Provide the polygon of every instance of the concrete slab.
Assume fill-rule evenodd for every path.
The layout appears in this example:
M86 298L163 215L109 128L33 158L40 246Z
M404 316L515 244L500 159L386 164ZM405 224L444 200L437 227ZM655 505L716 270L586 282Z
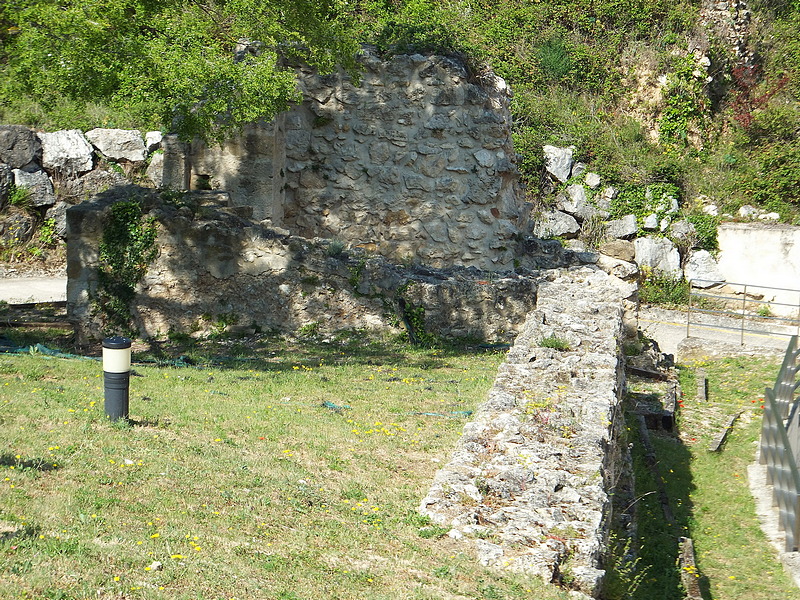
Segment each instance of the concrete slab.
M30 278L10 278L0 279L0 300L12 305L18 304L64 302L66 301L66 293L67 277L44 278L40 277Z

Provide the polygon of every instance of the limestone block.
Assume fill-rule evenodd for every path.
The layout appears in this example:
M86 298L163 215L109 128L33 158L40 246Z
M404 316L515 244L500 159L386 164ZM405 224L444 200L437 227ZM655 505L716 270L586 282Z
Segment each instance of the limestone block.
M638 276L639 270L635 263L622 260L603 254L599 254L596 263L604 272L619 278L625 280Z
M559 148L554 146L546 145L543 149L546 161L546 170L558 180L563 183L567 181L571 174L573 163L573 147L565 148Z
M136 130L130 130L97 128L86 132L85 137L106 157L116 160L124 160L132 162L142 162L146 159L147 150L140 131Z
M698 250L690 253L684 269L684 276L686 280L691 281L693 287L702 288L707 288L725 281L725 278L719 269L717 262L707 250Z
M573 184L567 187L567 195L560 194L557 199L557 206L562 210L574 216L581 221L597 216L604 218L608 216L607 212L598 210L588 202L584 186L580 184Z
M672 223L669 228L671 236L675 241L693 241L696 234L696 229L694 225L683 218L682 220Z
M618 219L607 222L606 227L606 232L608 237L621 239L633 236L637 234L638 228L635 215L630 214Z
M600 175L596 173L592 172L587 172L585 178L585 183L589 188L594 190L598 188L600 184L601 180Z
M151 155L150 163L146 170L146 176L151 183L157 188L164 187L164 154L161 152L157 152Z
M151 153L161 148L161 144L163 137L162 132L158 131L150 131L145 134L145 145L148 153Z
M659 224L658 215L654 213L651 213L644 218L643 225L643 229L650 231L654 231L659 228Z
M680 258L679 253L673 242L666 238L660 237L639 237L634 242L636 254L635 259L640 268L647 267L658 273L679 277L682 273L680 266Z
M51 133L41 133L37 134L42 146L42 166L49 171L55 171L67 174L76 174L91 171L93 163L93 149L80 130L64 130Z
M603 254L616 259L628 262L634 261L635 253L635 247L633 243L629 241L619 239L615 239L604 243L599 246L599 251Z
M535 221L533 230L533 234L537 237L541 238L562 237L568 237L576 235L580 230L580 226L574 217L560 211L554 210L543 212Z
M38 138L34 132L26 127L18 125L0 125L0 163L5 163L12 169L20 169L24 167L35 160L41 149L41 144Z
M46 172L41 170L33 172L29 172L18 169L13 170L15 186L28 189L31 195L32 204L37 207L46 206L52 206L56 200L53 184Z

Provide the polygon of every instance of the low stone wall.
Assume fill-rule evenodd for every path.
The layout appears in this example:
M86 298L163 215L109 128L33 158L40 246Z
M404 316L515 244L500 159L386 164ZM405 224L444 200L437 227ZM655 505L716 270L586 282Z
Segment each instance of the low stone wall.
M134 300L134 322L141 336L156 337L172 331L206 333L225 321L246 330L296 332L305 329L323 333L346 329L368 329L401 332L410 329L412 336L468 337L493 342L511 342L535 304L538 277L480 271L474 268L454 267L440 271L419 266L402 267L358 248L346 251L331 240L311 240L290 235L287 231L263 226L240 216L238 210L215 203L215 195L186 195L177 202L164 201L156 192L129 187L115 189L68 210L68 309L82 339L100 338L107 325L92 305L98 289L99 247L108 210L112 203L137 196L158 224L158 257L149 267Z
M600 592L604 574L602 562L612 517L611 491L625 486L631 457L619 438L624 426L621 403L624 386L624 361L620 358L619 341L622 336L623 299L631 293L627 285L597 270L584 267L550 272L549 280L539 284L536 310L531 313L500 371L489 396L465 429L450 462L438 472L429 493L419 508L437 524L451 528L450 537L471 541L482 564L539 575L549 582L566 583L595 598ZM542 346L542 340L554 335L569 346L566 351Z

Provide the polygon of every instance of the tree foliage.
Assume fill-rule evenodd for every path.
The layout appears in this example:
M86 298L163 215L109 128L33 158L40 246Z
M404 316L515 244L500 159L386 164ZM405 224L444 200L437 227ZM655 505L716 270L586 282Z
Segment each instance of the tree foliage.
M84 126L86 104L109 107L113 113L128 115L131 121L164 128L189 136L197 133L217 138L249 121L271 117L299 96L292 72L281 66L283 60L301 59L326 73L341 65L352 68L356 49L340 0L93 0L7 0L0 5L0 42L0 103L22 107L31 100L63 126ZM258 52L243 52L239 60L234 60L234 49L241 41L251 42Z

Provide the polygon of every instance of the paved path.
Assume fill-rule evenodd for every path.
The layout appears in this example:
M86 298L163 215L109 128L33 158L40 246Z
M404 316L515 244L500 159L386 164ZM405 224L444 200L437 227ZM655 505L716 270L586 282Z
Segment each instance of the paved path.
M30 278L8 278L0 279L0 300L12 304L45 303L66 301L66 291L67 277L48 278L38 277Z
M748 321L745 327L759 331L746 331L743 337L740 329L741 321L737 319L720 317L707 317L707 324L700 325L692 323L689 329L690 337L741 345L743 340L745 346L766 347L785 350L789 340L789 335L797 333L796 328L781 327L773 323L763 323ZM639 327L646 336L656 340L662 352L676 355L679 343L687 337L687 319L686 312L668 310L651 307L642 307L639 312ZM780 335L775 332L780 330L787 335Z

